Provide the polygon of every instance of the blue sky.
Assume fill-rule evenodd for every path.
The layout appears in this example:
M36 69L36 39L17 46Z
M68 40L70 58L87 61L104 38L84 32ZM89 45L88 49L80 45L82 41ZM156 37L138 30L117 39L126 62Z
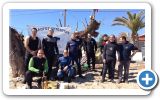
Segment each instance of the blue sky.
M43 9L31 10L21 9L13 9L11 10L10 11L10 26L11 26L15 28L20 32L24 32L22 33L26 36L27 34L28 36L27 25L34 25L49 26L53 26L60 25L59 23L59 19L61 19L63 26L64 18L64 10L52 9L45 10ZM137 13L141 11L142 10L132 9L117 9L111 10L104 9L106 10L98 10L98 12L96 14L96 19L97 21L101 21L101 24L99 30L96 30L101 34L98 36L101 36L106 33L107 35L113 34L117 35L122 32L126 32L131 33L131 31L127 28L123 26L112 26L112 22L116 17L120 17L123 16L127 17L127 16L126 12L129 11L132 13ZM78 30L84 30L84 25L83 27L82 21L86 22L85 21L85 17L86 19L89 24L89 17L92 13L93 10L92 9L82 10L77 9L73 10L74 9L68 9L67 12L67 25L69 25L70 26L72 30L71 30L72 32L75 31L77 24L78 21ZM137 32L140 34L144 34L145 31L144 28Z

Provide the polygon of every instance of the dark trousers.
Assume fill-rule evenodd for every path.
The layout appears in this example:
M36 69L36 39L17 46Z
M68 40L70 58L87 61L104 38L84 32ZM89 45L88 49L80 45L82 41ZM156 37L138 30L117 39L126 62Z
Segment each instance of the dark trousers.
M118 75L120 82L122 79L122 75L123 69L124 67L124 82L125 80L128 81L129 72L130 60L126 61L120 61L119 65L118 66Z
M114 79L114 75L115 69L116 60L110 60L106 61L106 62L103 67L102 76L103 81L104 80L107 72L107 68L108 69L109 79L113 80Z
M72 65L74 65L74 61L75 62L78 68L78 73L80 77L82 73L81 71L81 67L80 63L78 59L78 55L74 55L70 54L70 56L72 59Z
M82 54L81 50L78 50L78 62L81 62Z
M87 52L87 62L89 69L90 67L91 61L92 63L92 68L95 69L95 53L93 52Z
M25 72L29 70L28 69L29 62L31 58L32 57L34 56L28 53L26 53L25 56Z
M52 69L53 65L54 67L55 65L56 60L57 62L56 57L57 59L56 55L51 55L49 56L50 55L46 56L48 63L48 70L47 79L49 80L51 76Z
M43 73L38 74L34 72L30 71L27 71L25 77L26 82L32 89L32 80L33 82L32 78L36 76L42 77L43 75ZM38 84L41 84L42 79L39 79L38 82Z

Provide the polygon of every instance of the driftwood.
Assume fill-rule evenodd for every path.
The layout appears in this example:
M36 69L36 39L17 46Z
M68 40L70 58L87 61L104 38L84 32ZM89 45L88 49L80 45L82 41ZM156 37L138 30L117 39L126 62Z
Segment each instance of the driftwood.
M91 19L91 20L88 26L86 26L88 27L83 30L85 31L79 31L74 33L75 35L79 35L78 36L86 39L88 34L91 34L91 36L96 37L99 35L99 32L96 32L97 29L99 29L100 23L95 20L96 19Z
M16 29L9 27L10 33L10 41L9 56L9 60L12 71L12 76L15 77L21 77L19 76L24 75L24 64L25 50L23 42L23 35L19 34L16 30Z

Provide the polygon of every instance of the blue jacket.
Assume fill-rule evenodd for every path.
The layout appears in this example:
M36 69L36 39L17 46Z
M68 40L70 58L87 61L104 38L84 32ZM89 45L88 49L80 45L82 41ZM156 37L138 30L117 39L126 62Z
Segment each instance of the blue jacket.
M68 57L66 57L63 56L59 58L57 63L57 67L60 67L62 70L65 66L69 66L69 68L71 63L71 59L68 55Z
M120 43L119 46L119 54L120 54L119 58L120 56L119 61L130 60L131 60L130 55L131 57L131 51L133 50L137 50L139 49L132 44L127 41L125 42L127 43Z
M75 40L71 40L69 41L68 41L66 46L66 50L69 50L69 56L73 57L74 55L74 57L78 55L79 45L79 43Z

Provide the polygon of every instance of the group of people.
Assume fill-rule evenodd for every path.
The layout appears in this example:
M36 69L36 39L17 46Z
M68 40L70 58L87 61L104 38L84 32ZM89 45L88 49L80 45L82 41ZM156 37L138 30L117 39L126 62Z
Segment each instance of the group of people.
M25 39L25 46L26 50L25 61L25 78L24 82L26 82L30 89L31 87L32 89L32 78L35 76L47 76L47 80L50 80L52 74L51 73L53 69L53 67L56 67L56 76L58 80L63 80L66 76L69 83L76 75L78 71L78 73L79 77L83 79L85 78L82 74L81 66L80 63L82 55L82 52L81 48L83 47L84 50L87 57L87 63L90 70L95 70L95 54L97 50L97 44L94 38L93 39L89 33L86 40L85 40L78 36L79 35L73 34L72 33L71 38L72 39L67 42L65 50L63 52L63 56L59 57L59 52L57 44L57 38L53 37L54 31L55 30L49 29L46 37L44 37L42 41L37 37L37 30L36 28L32 28L32 32L30 36ZM122 43L116 43L116 37L113 35L109 36L109 40L107 34L106 36L105 34L103 43L101 53L102 51L103 65L102 74L102 78L101 82L104 82L107 71L108 71L109 75L109 79L111 79L111 82L114 82L114 78L115 66L117 60L119 61L118 72L119 78L118 82L119 84L122 80L122 76L123 66L124 68L124 81L128 83L128 75L129 71L130 59L133 55L131 55L131 51L133 50L137 50L137 48L132 44L127 41L125 35L120 38ZM42 79L41 78L38 82L39 87L40 86ZM77 71L75 67L74 66L73 68L74 63L76 63L77 67ZM118 55L118 58L116 61L116 51ZM92 63L92 67L91 69L91 65Z
M124 68L124 73L123 82L128 83L129 69L131 59L135 54L137 52L138 48L132 44L128 42L125 36L121 36L120 39L120 43L117 43L116 41L116 37L114 35L110 35L109 37L106 35L103 36L104 40L102 43L101 48L103 50L100 50L104 53L102 55L103 63L103 67L101 75L102 75L102 79L101 82L105 82L105 77L108 70L108 77L112 83L115 83L114 79L115 69L115 65L117 60L119 64L118 65L118 79L117 83L121 83L122 81L122 73ZM133 51L133 52L131 56L131 51ZM117 57L116 55L117 53Z

